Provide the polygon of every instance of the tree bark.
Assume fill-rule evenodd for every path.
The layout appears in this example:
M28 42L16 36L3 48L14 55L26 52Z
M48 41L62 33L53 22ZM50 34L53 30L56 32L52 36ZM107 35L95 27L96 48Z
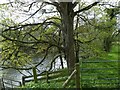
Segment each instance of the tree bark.
M60 8L58 10L61 16L62 20L62 27L63 37L65 41L64 48L65 46L65 53L68 67L69 71L69 74L72 74L70 73L74 70L75 62L75 54L74 41L74 37L73 33L74 29L73 27L74 23L74 11L72 5L73 5L72 2L61 2L60 4Z

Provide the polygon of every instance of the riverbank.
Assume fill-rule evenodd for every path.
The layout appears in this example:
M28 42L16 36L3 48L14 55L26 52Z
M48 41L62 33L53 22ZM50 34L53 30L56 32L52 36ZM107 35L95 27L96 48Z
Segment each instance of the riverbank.
M14 80L19 81L22 83L22 78L23 76L27 76L32 75L32 70L18 70L20 71L13 69L4 69L0 71L0 75L1 77ZM45 60L42 64L37 67L37 74L39 74L47 69L49 69L49 68L51 64L50 63L52 60L53 56L52 55L50 56L49 54L49 57L45 59ZM61 66L60 60L61 59L57 58L54 64L56 64L52 66L55 66L51 69L53 70L56 70L62 67ZM42 56L40 57L33 58L33 62L34 61L33 63L36 63L40 62L41 59L42 61ZM66 61L62 62L64 63L64 67L66 67ZM21 74L22 73L24 74Z
M115 46L112 47L111 52L110 52L104 57L100 57L100 61L99 59L96 61L97 60L92 60L92 62L95 62L91 64L91 63L84 64L83 62L82 66L80 63L80 68L82 70L81 68L84 68L84 70L87 66L88 70L86 69L83 74L83 72L82 71L80 78L81 76L81 80L84 79L86 79L86 81L81 81L81 86L84 88L91 88L95 87L102 88L116 88L119 82L118 79L119 81L119 71L118 73L119 65L119 57L118 59L119 55L119 47L115 45ZM62 84L63 84L65 80L60 80L62 81L58 80L62 78L67 78L63 76L61 78L61 76L57 78L55 78L59 81L54 80L48 83L44 80L37 82L39 83L30 82L24 86L21 87L23 88L62 88ZM72 82L66 87L69 88L75 88L75 86L74 81L70 81ZM101 62L97 64L96 62L98 62L99 61ZM87 76L84 75L87 74Z

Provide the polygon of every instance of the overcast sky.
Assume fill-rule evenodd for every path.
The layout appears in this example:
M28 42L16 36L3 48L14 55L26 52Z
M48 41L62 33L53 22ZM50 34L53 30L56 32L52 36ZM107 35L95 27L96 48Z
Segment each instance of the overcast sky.
M112 2L119 2L120 0L98 0L100 1L109 2L107 1ZM0 4L5 3L11 1L15 1L13 0L0 0ZM80 1L90 2L99 1L97 0L82 0ZM43 1L41 0L35 0L38 1ZM22 1L24 0L20 0ZM25 1L26 1L27 0L25 0ZM28 1L29 1L30 0L28 0ZM34 0L32 0L32 1L33 1ZM70 0L68 0L68 1L69 1Z
M21 22L25 20L22 20L25 19L29 17L30 16L25 16L18 13L20 12L14 12L13 14L14 20L16 15L17 16L21 15L21 17L17 18L16 16L17 21ZM16 0L1 0L0 0L0 4L6 3L10 3L8 2L11 1L11 2ZM120 0L98 0L100 1L109 2L107 1L112 2L117 2L117 4ZM80 1L84 2L82 1L89 2L88 4L92 3L96 1L99 1L97 0L82 0ZM19 0L22 1L33 1L31 2L36 1L43 1L41 0ZM11 17L12 18L9 14L8 17L8 18ZM29 21L32 20L33 22L33 19L29 19ZM44 8L48 8L50 7L46 7ZM49 16L48 14L47 16ZM45 19L44 17L43 19ZM9 13L9 12L8 11L8 13ZM53 16L53 15L52 14L52 16ZM42 18L42 17L41 16L41 18ZM21 18L22 18L23 19L21 19ZM19 19L19 20L18 21L18 19ZM37 20L38 20L38 19L37 18Z

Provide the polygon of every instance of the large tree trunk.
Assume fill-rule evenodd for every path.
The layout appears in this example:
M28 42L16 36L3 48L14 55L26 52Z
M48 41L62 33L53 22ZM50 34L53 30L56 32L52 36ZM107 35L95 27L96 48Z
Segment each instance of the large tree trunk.
M112 38L109 36L105 38L104 39L103 43L104 49L106 52L110 52L111 47L112 43Z
M73 28L74 16L74 12L72 7L72 3L70 2L61 2L60 4L61 8L59 10L62 20L62 25L63 37L65 41L64 48L65 46L65 53L68 67L69 71L70 74L74 69L75 63L75 56L74 41L74 37L73 33L74 29Z

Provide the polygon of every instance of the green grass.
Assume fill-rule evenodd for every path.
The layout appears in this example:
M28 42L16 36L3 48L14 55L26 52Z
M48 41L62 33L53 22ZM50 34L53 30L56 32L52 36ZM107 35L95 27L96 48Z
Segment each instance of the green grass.
M106 59L111 60L118 60L119 59L120 47L119 45L113 45L111 49L110 54L109 52L106 58Z
M64 82L67 78L67 77L64 78L64 77L58 77L57 80L52 80L48 83L44 80L40 81L37 82L39 83L30 82L26 84L27 85L20 87L23 88L48 88L46 89L55 88L62 88L62 86ZM75 88L75 85L73 81L70 81L69 85L65 88ZM60 80L62 79L60 78L63 78L63 80L61 81L57 81Z
M57 82L57 84L55 81L49 82L51 83L46 83L46 81L39 81L38 83L30 82L25 86L21 87L24 88L61 88L62 84L61 82Z
M110 60L108 61L113 60L111 61L116 60L116 62L108 62L92 63L82 63L81 68L87 68L90 70L86 70L82 71L82 74L81 77L82 75L81 79L82 77L81 84L82 82L82 87L89 87L89 88L93 87L108 88L113 88L117 87L117 84L114 83L118 83L119 76L118 73L119 65L117 61L119 60L119 51L120 51L118 47L118 45L113 45L110 52L103 57L101 57L97 60L103 61L108 60ZM93 59L90 61L96 61L97 59ZM101 69L103 70L99 70L99 68ZM109 79L114 79L112 80Z
M88 70L84 70L82 71L81 69L81 84L82 88L91 88L95 87L106 88L113 88L117 87L117 84L114 83L118 83L118 80L117 79L115 80L107 80L105 79L111 78L118 78L118 69L112 69L104 70L107 68L118 68L118 62L102 62L100 63L84 63L80 64L80 68L88 68ZM21 88L48 88L46 89L53 88L62 88L62 85L67 78L67 77L64 78L64 76L61 76L57 78L52 81L49 82L51 83L46 83L46 81L44 80L37 82L39 83L30 82L28 83L24 86ZM103 57L101 57L97 60L105 61L103 60L118 60L119 49L118 46L114 45L115 46L112 46L111 52L107 54ZM69 85L68 84L67 88L74 88L75 86L74 81L71 81ZM102 70L94 70L92 69L97 69L99 68L105 68ZM60 80L62 79L65 78L63 79L65 80ZM91 60L94 61L94 59Z

